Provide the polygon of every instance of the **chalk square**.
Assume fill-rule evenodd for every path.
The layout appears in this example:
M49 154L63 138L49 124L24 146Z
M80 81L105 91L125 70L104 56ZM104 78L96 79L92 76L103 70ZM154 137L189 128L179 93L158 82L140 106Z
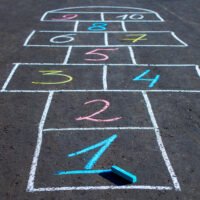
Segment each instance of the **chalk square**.
M104 42L104 34L98 33L92 33L91 31L91 37L92 38L88 39L88 33L79 33L72 31L48 31L42 30L34 33L30 39L27 44L27 46L48 47L64 47L73 46L92 45L102 45Z
M67 65L62 65L57 64L53 65L43 64L20 64L17 68L10 81L5 89L10 90L35 91L42 90L46 91L55 90L84 90L91 89L101 90L103 87L102 77L103 73L103 66L98 66L97 68L94 66L89 66Z
M108 33L108 41L110 45L119 45L138 46L144 47L147 46L156 46L160 47L165 46L175 46L173 47L181 46L185 46L185 45L173 32L167 31L127 31L129 32L119 33Z
M153 130L128 130L124 131L120 130L112 130L106 131L100 130L98 131L78 131L46 132L43 136L43 142L37 167L36 179L35 180L35 188L45 187L52 188L64 187L97 186L122 186L124 187L132 185L137 186L173 186L168 172L157 143L155 135ZM79 174L57 175L57 172L63 171L67 172L79 170L84 170L84 167L91 158L100 149L95 149L89 152L73 157L68 157L67 155L99 142L116 134L117 137L107 149L92 168L95 170L104 169L102 170L110 169L113 164L132 173L137 176L137 183L131 184L123 179L111 173L91 174Z
M121 12L117 13L105 13L104 16L105 20L121 21L130 22L156 22L161 21L161 19L157 17L158 16L154 13L142 13L126 12L128 13L124 12Z
M121 23L122 22L104 22L100 20L99 19L99 23L98 21L90 22L80 22L78 26L78 31L90 31L91 33L96 31L101 32L114 31L118 32L119 31L123 31L123 29ZM98 28L92 28L91 32L90 29L90 28L94 26L94 24L100 24L98 23L104 24L105 30L103 27L102 29L97 27Z
M107 77L108 89L113 90L117 89L120 90L199 90L200 78L196 70L196 65L175 65L177 64L171 65L154 65L148 64L150 65L139 65L125 66L127 65L119 66L108 66L108 72ZM146 72L146 74L140 78L143 79L150 79L148 80L135 80L135 78ZM156 76L160 76L157 82L151 87L152 80L155 80Z
M109 127L148 127L152 128L152 125L145 102L141 93L127 93L105 92L69 92L67 93L59 93L55 94L50 107L45 125L45 128L93 128L98 127L102 128ZM88 116L99 111L106 106L107 107L104 111L98 112L100 113L90 118L97 119L97 121L82 119L81 121L80 117Z
M42 21L57 22L62 22L79 21L83 21L94 20L101 21L101 18L100 13L96 12L98 13L92 12L93 13L87 12L62 12L64 13L60 12L62 13L49 13L46 15L45 16Z
M128 47L109 47L105 46L103 47L81 47L83 48L78 47L74 47L72 48L68 63L79 63L98 64L111 64L109 63L119 64L124 63L131 64L132 62L130 55L130 53ZM104 55L99 55L99 54L103 54ZM78 57L76 56L79 55Z

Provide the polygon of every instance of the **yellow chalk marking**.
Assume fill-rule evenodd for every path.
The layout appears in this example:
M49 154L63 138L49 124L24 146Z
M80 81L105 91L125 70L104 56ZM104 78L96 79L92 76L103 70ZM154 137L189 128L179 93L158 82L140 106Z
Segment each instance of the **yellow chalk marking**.
M147 40L146 36L147 38L147 34L131 34L126 36L132 36L136 38L126 38L121 40L125 40L132 41L132 43L135 43L139 41L146 40Z
M56 70L42 70L38 72L42 73L42 75L47 76L60 76L65 77L68 79L63 81L57 82L32 82L32 84L47 85L60 84L64 84L72 81L73 79L73 77L62 73L64 71Z

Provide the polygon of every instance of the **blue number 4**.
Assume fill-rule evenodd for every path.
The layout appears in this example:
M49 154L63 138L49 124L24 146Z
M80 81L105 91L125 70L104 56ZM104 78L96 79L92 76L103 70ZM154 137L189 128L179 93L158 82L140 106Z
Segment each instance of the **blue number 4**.
M143 78L144 76L148 74L151 70L148 70L144 71L144 72L133 79L135 81L147 81L151 83L147 86L150 88L154 87L155 84L159 81L160 77L160 75L157 75L153 78Z

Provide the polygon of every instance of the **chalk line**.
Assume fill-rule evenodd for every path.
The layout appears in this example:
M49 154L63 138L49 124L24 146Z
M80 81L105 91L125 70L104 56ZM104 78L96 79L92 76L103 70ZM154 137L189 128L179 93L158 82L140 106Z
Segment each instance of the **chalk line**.
M32 163L31 168L29 175L28 183L27 185L27 189L26 189L28 192L33 190L34 186L35 177L37 168L38 162L39 157L42 144L42 139L43 139L42 135L43 133L43 129L46 119L51 103L53 96L54 93L52 92L50 92L47 99L43 113L39 124L38 131L38 135L37 142L34 154Z
M121 25L124 32L127 32L126 26L124 21L121 21Z
M91 127L89 128L49 128L43 129L43 132L64 131L80 131L95 130L154 130L154 127Z
M155 128L155 133L158 145L161 152L163 158L165 162L165 164L168 170L170 175L176 191L181 191L180 185L179 183L176 175L170 161L165 148L162 140L158 125L157 124L152 107L150 101L146 92L142 92L142 94L144 98L147 108L148 112L154 128Z
M2 88L1 91L2 92L6 91L6 89L13 76L15 73L15 72L19 66L21 64L17 63L19 64L15 64L15 65L11 71L11 73L9 75Z
M104 42L105 46L109 46L108 39L108 33L106 32L104 32Z
M33 30L29 35L25 41L23 45L24 46L28 46L28 43L31 38L36 32L36 30Z
M79 23L79 21L76 21L74 27L74 32L77 32Z
M63 64L67 64L71 53L72 47L73 46L69 46L69 48L68 48L66 56L63 62Z
M103 82L103 89L104 91L107 90L107 65L104 65L103 68L103 74L102 78Z
M141 185L133 185L129 186L89 186L65 187L55 187L39 188L35 188L28 192L43 192L58 191L80 190L118 190L123 189L129 190L127 189L140 190L158 190L162 191L167 190L172 190L173 188L169 186L159 186Z
M137 65L137 64L134 53L133 48L130 46L128 46L129 51L132 62L133 65Z

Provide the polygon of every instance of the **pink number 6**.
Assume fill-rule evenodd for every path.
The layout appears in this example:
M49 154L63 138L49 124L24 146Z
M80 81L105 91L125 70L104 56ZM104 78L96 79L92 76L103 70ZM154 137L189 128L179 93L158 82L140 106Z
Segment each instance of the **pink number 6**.
M110 105L110 104L107 100L101 99L94 99L96 100L92 100L84 103L84 105L86 105L92 103L99 102L103 102L104 104L103 108L96 112L92 114L87 116L75 118L77 119L74 119L78 121L85 120L97 122L110 122L118 120L122 118L123 117L117 117L109 119L102 119L92 118L95 117L97 115L98 115L106 110L107 110Z
M95 62L101 61L105 61L109 59L109 56L103 53L99 53L99 51L114 51L119 49L117 48L113 48L101 49L103 48L99 49L100 48L96 49L95 49L84 54L87 55L96 55L101 57L102 58L94 59L86 59L84 60L91 61L97 61Z

